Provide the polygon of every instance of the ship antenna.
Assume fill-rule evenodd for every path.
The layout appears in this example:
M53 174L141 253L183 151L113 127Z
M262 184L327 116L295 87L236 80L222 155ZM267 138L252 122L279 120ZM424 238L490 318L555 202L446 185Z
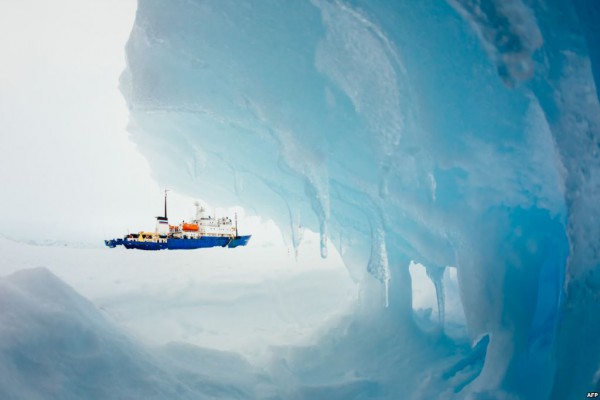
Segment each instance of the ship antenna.
M164 207L164 218L167 219L167 193L169 190L170 189L165 189Z

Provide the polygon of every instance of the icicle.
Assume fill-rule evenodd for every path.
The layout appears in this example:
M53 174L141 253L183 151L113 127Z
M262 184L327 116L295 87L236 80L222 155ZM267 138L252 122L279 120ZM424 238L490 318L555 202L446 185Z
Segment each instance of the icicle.
M436 295L438 307L438 319L439 325L441 330L444 330L445 322L445 295L443 283L440 279L435 285L436 289Z
M292 243L296 260L297 260L299 251L299 247L301 243L303 235L303 231L301 230L302 228L298 225L294 224L293 226L292 224Z
M294 250L295 257L297 261L298 255L299 247L303 239L304 230L301 224L300 220L300 216L299 212L294 213L288 208L290 217L290 221L292 240L292 245Z
M385 290L385 307L389 307L389 285L390 273L387 252L385 241L385 233L381 227L372 228L371 255L367 270L374 277L384 284Z
M444 330L445 318L445 296L443 282L443 278L445 270L445 267L432 267L426 266L426 271L428 276L433 283L436 291L436 295L438 310L438 321L440 329Z
M307 192L311 199L311 205L320 222L320 253L322 258L327 258L328 222L330 216L329 199L328 188L325 183L322 182L318 185L313 184L312 181L307 181Z
M328 254L327 245L327 224L326 220L322 220L324 221L321 221L320 230L320 253L322 258L327 258Z

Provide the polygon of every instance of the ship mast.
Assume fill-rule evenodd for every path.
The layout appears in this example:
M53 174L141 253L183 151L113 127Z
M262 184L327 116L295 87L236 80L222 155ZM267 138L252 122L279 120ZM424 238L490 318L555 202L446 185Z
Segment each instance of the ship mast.
M170 189L165 189L164 206L164 218L167 219L167 193L169 190Z
M169 226L167 216L167 195L168 189L165 189L164 208L164 216L157 216L156 218L157 220L155 232L162 235L168 235L169 231Z

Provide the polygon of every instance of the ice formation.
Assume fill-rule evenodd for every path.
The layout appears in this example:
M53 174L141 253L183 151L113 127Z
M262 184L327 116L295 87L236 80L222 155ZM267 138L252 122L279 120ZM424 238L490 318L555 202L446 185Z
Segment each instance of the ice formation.
M296 351L281 360L280 380L297 395L307 398L344 398L351 392L359 398L439 397L444 398L575 398L599 387L600 345L598 314L600 310L599 185L600 110L595 77L600 76L599 6L594 1L472 0L375 2L362 0L264 1L259 2L139 0L137 15L127 47L128 67L120 83L130 108L132 137L151 164L159 182L216 204L238 204L273 219L286 233L288 241L297 248L304 228L320 232L324 258L328 239L338 247L351 274L361 287L361 310L327 334L317 350ZM438 291L439 323L444 326L444 299L442 280L444 268L456 268L471 349L444 336L421 332L413 323L409 261L425 265Z

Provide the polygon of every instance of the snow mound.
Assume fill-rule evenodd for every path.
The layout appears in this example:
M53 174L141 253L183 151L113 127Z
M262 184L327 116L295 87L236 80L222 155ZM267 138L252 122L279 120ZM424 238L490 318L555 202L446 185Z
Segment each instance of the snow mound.
M272 390L267 379L241 358L231 354L200 349L194 346L173 344L159 349L146 348L122 333L92 304L43 267L16 272L0 280L0 399L106 399L110 398L129 399L181 399L226 398L239 399L270 398Z

